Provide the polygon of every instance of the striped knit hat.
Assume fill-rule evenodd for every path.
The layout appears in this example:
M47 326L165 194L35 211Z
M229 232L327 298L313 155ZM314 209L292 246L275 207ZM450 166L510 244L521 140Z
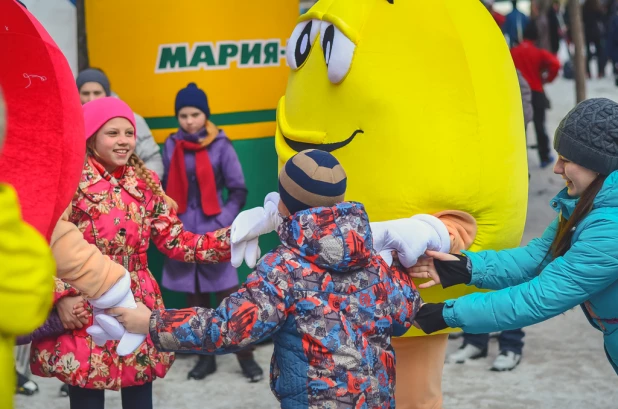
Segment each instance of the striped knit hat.
M291 214L314 207L330 207L344 200L347 182L346 174L342 166L332 154L323 151L311 149L300 152L287 161L279 174L279 191L281 199Z

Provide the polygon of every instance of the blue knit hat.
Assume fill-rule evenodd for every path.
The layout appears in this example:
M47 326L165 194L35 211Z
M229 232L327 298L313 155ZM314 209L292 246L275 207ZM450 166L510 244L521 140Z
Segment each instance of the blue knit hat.
M177 117L180 110L186 107L193 107L198 109L205 113L206 117L210 118L210 110L207 97L204 91L197 87L196 83L189 83L186 88L181 89L177 94L175 102L175 112Z
M347 183L346 173L336 158L328 152L313 149L300 152L287 161L279 174L279 192L281 200L292 214L302 210L320 206L330 207L344 200Z

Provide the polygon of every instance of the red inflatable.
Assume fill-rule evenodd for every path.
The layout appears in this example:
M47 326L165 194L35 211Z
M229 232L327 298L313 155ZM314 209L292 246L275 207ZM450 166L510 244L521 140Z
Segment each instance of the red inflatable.
M49 240L56 222L68 205L77 187L85 155L85 142L82 110L73 75L64 55L43 27L24 7L14 0L1 0L0 5L0 86L4 96L7 113L6 139L0 155L0 182L10 183L17 191L24 219L38 230Z

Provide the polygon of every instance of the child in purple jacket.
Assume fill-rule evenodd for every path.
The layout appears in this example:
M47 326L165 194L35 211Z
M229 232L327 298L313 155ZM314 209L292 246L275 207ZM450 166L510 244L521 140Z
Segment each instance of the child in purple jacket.
M196 232L207 232L231 225L245 203L247 194L243 172L235 150L227 136L210 121L210 110L206 94L194 82L178 92L175 103L175 112L180 126L177 132L169 136L163 147L163 159L165 170L164 187L168 195L178 203L178 215L187 229ZM214 292L217 305L224 299L239 288L237 270L229 263L198 265L165 258L162 285L169 290L186 293L188 307L210 307L210 295ZM252 382L260 381L264 372L255 361L252 348L237 352L237 356L244 375ZM196 365L188 374L188 378L202 379L216 371L215 356L200 356ZM227 200L223 199L223 190L227 190Z

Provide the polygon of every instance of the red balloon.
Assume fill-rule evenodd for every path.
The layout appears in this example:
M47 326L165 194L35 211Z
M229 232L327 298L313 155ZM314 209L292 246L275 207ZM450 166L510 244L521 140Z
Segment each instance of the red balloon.
M85 141L82 109L72 72L64 55L44 28L24 7L14 0L1 0L0 5L0 55L2 59L0 66L0 84L6 105L6 136L4 145L0 150L0 182L11 184L17 190L24 219L45 236L48 240L59 217L69 204L77 188L85 156Z

